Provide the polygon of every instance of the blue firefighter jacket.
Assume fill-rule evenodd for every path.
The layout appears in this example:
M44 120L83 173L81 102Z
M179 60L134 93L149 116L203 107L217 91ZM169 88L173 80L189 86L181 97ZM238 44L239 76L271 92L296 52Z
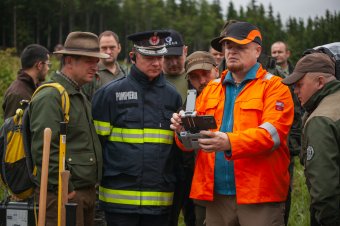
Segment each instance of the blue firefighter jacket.
M173 86L166 81L162 74L151 82L137 67L132 66L130 73L125 77L112 82L97 91L92 102L92 108L95 127L103 145L103 176L99 191L100 206L106 211L120 213L157 214L162 214L167 212L172 204L175 180L174 169L174 133L170 128L170 118L181 106L181 97Z

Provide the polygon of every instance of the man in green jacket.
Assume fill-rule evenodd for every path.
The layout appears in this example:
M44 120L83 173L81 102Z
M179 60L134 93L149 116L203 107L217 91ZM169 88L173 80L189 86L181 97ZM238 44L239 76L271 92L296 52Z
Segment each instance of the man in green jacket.
M62 55L61 62L61 70L55 73L52 77L52 81L61 84L66 90L69 96L70 102L69 121L67 131L65 168L70 171L71 175L69 182L69 189L68 198L70 202L74 202L78 204L76 217L77 222L77 226L93 226L96 195L95 184L101 179L102 165L102 153L100 141L96 134L92 119L90 103L80 91L81 86L89 82L91 82L97 70L97 64L100 58L105 58L109 56L99 52L99 44L98 37L94 34L87 32L71 32L68 36L65 42L65 49L55 52ZM33 162L37 169L37 184L40 185L43 143L43 132L46 127L51 128L52 132L51 149L50 153L48 187L46 217L46 226L57 226L58 179L60 122L64 121L64 117L61 104L61 97L58 90L52 87L48 87L41 90L33 99L31 103L29 112L30 120L30 128L32 136L31 145Z
M307 55L300 59L291 75L281 81L287 85L295 85L294 92L299 99L301 104L305 110L305 114L303 118L302 148L300 154L301 161L305 168L306 183L311 197L311 226L331 226L340 225L340 173L340 105L338 104L340 97L340 83L335 77L335 63L328 55L321 53L313 53Z

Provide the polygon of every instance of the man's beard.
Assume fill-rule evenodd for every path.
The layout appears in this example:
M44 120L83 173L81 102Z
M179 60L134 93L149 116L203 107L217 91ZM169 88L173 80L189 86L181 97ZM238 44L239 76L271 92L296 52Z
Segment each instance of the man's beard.
M227 69L231 72L236 73L243 70L244 69L244 65L240 63L228 63L227 61Z
M40 83L45 81L46 75L42 74L44 73L39 72L37 78L39 82Z

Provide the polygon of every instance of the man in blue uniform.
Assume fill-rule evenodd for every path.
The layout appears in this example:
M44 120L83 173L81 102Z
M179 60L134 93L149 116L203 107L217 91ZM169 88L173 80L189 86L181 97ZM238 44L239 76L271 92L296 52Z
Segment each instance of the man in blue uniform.
M108 225L123 226L153 226L166 225L170 208L172 204L175 180L173 158L174 151L173 142L173 133L170 129L170 120L172 113L178 110L182 104L181 97L173 86L165 80L162 70L164 55L167 51L164 44L164 39L170 33L162 30L157 30L133 34L128 37L134 44L130 54L133 64L127 77L121 78L98 90L93 99L93 117L97 132L102 142L104 165L99 197L101 207L104 209Z

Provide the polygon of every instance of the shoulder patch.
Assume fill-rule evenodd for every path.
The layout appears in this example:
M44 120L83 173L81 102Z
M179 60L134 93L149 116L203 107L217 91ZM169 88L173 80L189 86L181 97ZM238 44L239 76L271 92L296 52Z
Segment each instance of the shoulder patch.
M313 158L314 154L314 150L312 146L308 146L307 149L307 161L309 161Z

